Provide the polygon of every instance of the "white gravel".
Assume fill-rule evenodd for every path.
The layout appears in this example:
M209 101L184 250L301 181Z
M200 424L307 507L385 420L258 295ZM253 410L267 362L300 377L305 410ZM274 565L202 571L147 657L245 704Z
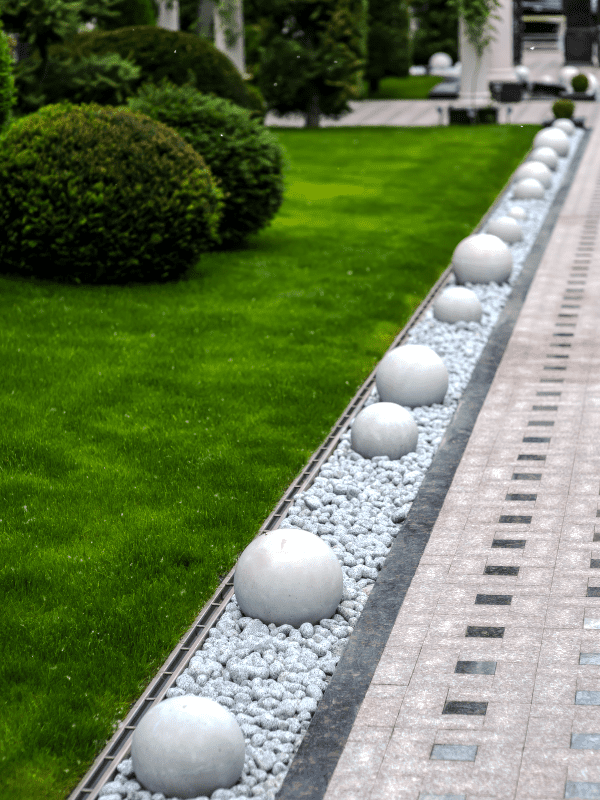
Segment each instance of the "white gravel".
M333 618L321 620L320 625L303 624L298 630L286 625L278 627L242 616L234 598L217 624L166 697L193 694L214 699L234 713L246 738L246 760L241 780L233 788L214 791L210 800L260 796L272 800L280 787L342 653L402 522L406 517L481 352L518 277L584 132L578 128L572 138L569 157L560 159L552 184L543 200L513 200L509 187L491 218L504 216L514 204L526 209L529 219L521 224L525 241L511 246L515 267L507 284L467 285L478 295L484 311L481 323L443 323L434 319L431 308L410 332L407 343L426 344L442 358L449 372L449 389L443 404L411 409L419 428L418 450L394 462L385 457L365 459L350 449L350 430L343 434L338 446L307 493L298 495L281 527L298 527L321 536L333 548L344 567L344 597ZM118 764L119 776L100 791L103 800L166 800L164 795L142 790L133 773L131 758ZM379 401L375 387L365 406Z

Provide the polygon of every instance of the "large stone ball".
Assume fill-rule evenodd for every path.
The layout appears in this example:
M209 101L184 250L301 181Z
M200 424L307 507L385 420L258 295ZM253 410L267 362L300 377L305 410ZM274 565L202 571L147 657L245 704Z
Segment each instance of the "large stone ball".
M214 700L191 695L165 699L146 712L132 735L131 754L136 780L147 790L153 793L161 793L167 797L191 798L211 795L217 788L228 788L237 783L243 771L245 755L245 742L243 733L234 715Z
M534 178L540 182L546 189L551 187L552 181L552 172L544 163L530 160L520 166L515 173L515 180L521 180L527 178Z
M509 244L515 243L523 240L523 233L521 227L515 218L511 216L503 216L493 220L488 223L487 228L488 233L496 236Z
M569 137L573 135L575 131L575 126L571 119L564 118L554 119L552 126L553 128L557 128L565 132Z
M570 146L569 142L569 138L564 132L557 128L551 126L540 131L534 136L534 147L543 147L548 146L555 150L558 156L565 157L568 155Z
M433 313L435 318L442 322L453 323L460 321L471 321L480 322L482 315L482 306L476 294L471 290L465 287L457 286L445 288L435 301L433 307Z
M502 283L506 281L510 275L513 265L512 255L508 246L499 237L489 234L476 234L465 238L455 248L452 259L453 270L459 285L467 282L476 283L487 283L491 282Z
M280 625L289 624L296 628L306 622L314 624L323 619L332 617L341 601L343 590L343 574L339 560L328 544L315 534L303 530L280 528L265 534L258 535L244 550L237 563L234 576L234 589L237 603L245 616L261 619L262 623Z
M418 438L418 430L415 420L409 412L394 402L379 402L362 409L355 419L351 429L351 448L365 458L370 458L387 455L391 460L396 460L401 458L405 455L416 450Z
M541 199L544 197L545 189L543 185L535 178L525 178L515 183L512 196L516 199Z
M538 147L533 150L530 155L529 160L541 162L545 164L550 170L555 171L558 166L558 157L556 152L553 148L547 147Z
M437 403L442 404L448 388L448 372L441 358L430 348L424 345L410 345L397 346L383 357L376 371L376 386L381 401L410 407L425 406Z
M526 210L519 206L512 206L508 212L508 216L512 217L519 221L523 221L527 220L528 216Z
M585 73L588 80L588 87L585 94L595 95L597 91L598 87L598 82L596 77L591 73Z
M453 62L451 56L446 53L442 52L436 52L430 56L428 63L429 69L443 69L450 68Z

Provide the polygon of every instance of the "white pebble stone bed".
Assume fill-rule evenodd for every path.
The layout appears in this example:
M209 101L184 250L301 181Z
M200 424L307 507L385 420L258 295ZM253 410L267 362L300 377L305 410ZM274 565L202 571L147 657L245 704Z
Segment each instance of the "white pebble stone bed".
M210 800L226 800L237 797L261 797L272 800L279 789L357 621L401 523L405 519L485 345L521 271L584 132L576 128L567 158L561 158L550 187L541 200L514 200L509 186L490 218L504 217L515 204L527 210L528 219L521 223L524 241L510 245L514 266L508 284L465 284L479 297L483 310L481 322L447 324L434 319L431 307L411 331L405 343L428 345L442 358L449 372L449 387L443 404L408 409L417 421L419 436L417 450L394 462L386 456L365 459L350 449L350 430L343 434L337 447L308 491L297 496L281 527L301 528L321 536L333 549L344 567L344 597L333 618L321 620L320 625L304 624L297 630L286 624L278 627L242 616L234 597L214 629L166 696L197 695L214 699L234 713L244 733L246 745L245 764L241 779L233 788L213 791ZM144 790L135 779L130 758L117 765L119 775L99 791L104 800L181 800ZM364 407L380 401L375 387Z

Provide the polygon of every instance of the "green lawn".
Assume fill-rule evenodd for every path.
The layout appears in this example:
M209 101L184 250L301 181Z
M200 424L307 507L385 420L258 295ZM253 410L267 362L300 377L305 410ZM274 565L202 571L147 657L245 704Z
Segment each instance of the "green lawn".
M368 90L368 83L364 81L364 98L373 99L391 99L404 100L427 99L430 90L436 85L443 81L443 77L435 76L426 75L422 76L409 76L401 78L388 77L381 80L377 91L371 95Z
M12 800L65 800L217 586L249 542L447 264L455 245L472 231L529 148L538 126L482 126L478 127L278 129L277 134L291 161L285 200L273 222L242 251L204 255L188 282L124 287L73 287L0 275L0 357L3 367L0 440L0 645L0 797Z

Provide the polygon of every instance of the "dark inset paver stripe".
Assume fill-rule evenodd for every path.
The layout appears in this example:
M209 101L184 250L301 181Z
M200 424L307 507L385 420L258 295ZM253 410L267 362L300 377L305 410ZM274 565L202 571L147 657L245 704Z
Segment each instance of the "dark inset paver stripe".
M475 604L482 605L511 605L512 596L508 595L498 595L476 594Z
M494 539L492 543L492 548L498 548L513 549L524 548L527 540L523 539L519 540L515 539Z
M600 597L600 587L588 587L586 596L589 597Z
M533 407L532 405L532 410L537 411L557 411L559 406L555 405L534 405Z
M466 795L464 794L457 795L453 794L446 794L440 795L421 792L419 796L419 800L467 800Z
M600 750L600 734L596 733L597 734L571 734L571 749L583 749Z
M516 566L487 566L484 571L484 574L493 575L518 576L520 567Z
M551 437L533 437L529 436L522 439L523 443L548 443L551 441Z
M600 665L600 653L580 653L579 665L585 665L589 664L594 665Z
M505 499L508 501L535 501L537 498L537 494L507 494Z
M493 675L495 674L497 662L495 661L458 661L455 668L455 673L462 674L489 674Z
M512 476L512 480L529 480L534 481L541 480L542 474L540 473L514 473Z
M465 638L503 638L505 630L504 627L474 626L468 626L466 631Z
M554 425L554 421L540 420L531 420L533 421L528 421L528 426L549 427L555 426Z
M600 568L600 559L591 559L590 562L590 568Z
M597 800L600 796L600 783L582 782L575 782L566 780L564 800L568 800L571 798L578 798L581 800Z
M548 383L563 383L565 379L549 378L543 378L539 380L541 381L539 382Z
M431 760L466 761L475 761L478 747L475 745L433 745L430 757Z
M538 391L537 393L536 391L536 396L561 396L562 392L558 391Z
M593 539L594 542L599 541L600 541L600 532L594 532Z
M523 461L546 461L546 455L524 454L519 454L516 460Z
M569 354L548 354L547 353L546 358L553 359L569 359Z
M530 524L532 519L532 515L501 515L499 518L499 523L506 524Z
M566 371L567 367L565 366L546 365L542 368L546 371Z
M447 701L443 709L442 714L478 715L481 716L486 715L488 703L486 702L462 701Z
M575 705L585 705L600 706L600 691L577 691L575 698Z

